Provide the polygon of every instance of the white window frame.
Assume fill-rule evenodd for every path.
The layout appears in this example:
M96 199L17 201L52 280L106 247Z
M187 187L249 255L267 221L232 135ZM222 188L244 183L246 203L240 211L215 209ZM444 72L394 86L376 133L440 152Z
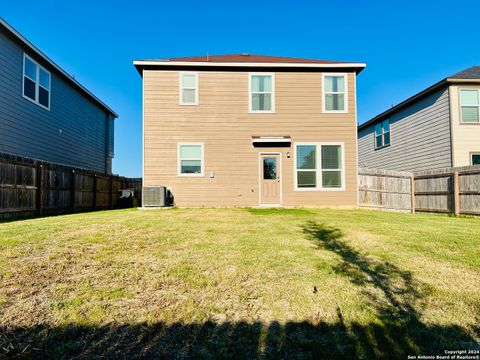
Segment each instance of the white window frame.
M348 113L348 73L322 73L322 113L338 113L343 114ZM344 77L344 92L326 92L325 80L327 76L339 76ZM326 110L326 94L344 94L344 110Z
M480 124L480 89L476 88L459 88L458 97L459 102L460 122L461 124L472 125L476 125ZM476 107L478 108L479 118L477 122L467 122L463 121L462 106L469 107ZM477 91L478 97L478 101L479 101L477 105L472 105L466 104L468 105L462 105L462 99L461 94L463 90L473 91Z
M177 143L177 176L186 177L203 177L205 172L205 167L204 169L205 164L204 157L204 143L202 142L179 142L181 143ZM181 161L183 160L201 160L201 172L197 174L195 173L182 173L181 170ZM200 159L194 158L181 159L181 146L201 146L201 157Z
M248 89L249 99L249 113L256 113L254 114L263 113L275 113L275 73L269 73L255 72L253 73L249 73ZM270 92L264 92L261 94L266 94L270 93L271 95L271 110L253 110L252 107L253 103L252 101L252 97L254 93L252 91L252 77L255 76L271 76L271 81L272 91ZM257 93L259 92L254 92Z
M22 84L22 96L29 101L37 105L46 110L50 111L51 103L51 91L52 93L51 84L51 73L42 66L40 64L25 53L23 53ZM47 107L39 102L39 86L46 90L43 86L40 85L40 69L48 73L49 77L48 101L49 106ZM25 95L25 77L36 83L35 84L35 100L32 99ZM25 74L25 58L32 62L36 65L36 79L32 79Z
M294 187L294 191L299 192L312 192L335 191L346 191L345 182L346 177L345 174L345 146L344 142L319 142L311 141L309 142L298 142L294 143ZM316 170L315 168L316 176L316 188L306 188L298 187L297 181L297 171L304 171L301 169L297 169L297 145L307 145L316 146ZM321 164L321 145L338 145L341 147L342 157L342 165L341 169L322 169ZM322 184L323 171L341 171L341 176L342 186L335 188L324 188ZM317 150L320 149L320 152Z
M473 161L473 156L480 156L480 152L470 152L470 165L473 166L474 166Z
M179 72L179 105L186 106L195 106L199 104L199 87L198 76L198 72L191 72L186 71L182 72ZM183 85L183 75L194 75L195 77L195 87L194 89L190 88L185 88ZM183 100L183 91L184 89L195 90L195 100L193 103L185 102Z
M391 124L390 119L384 119L374 125L374 146L375 150L377 150L390 146L392 141L391 132ZM382 146L377 146L377 140L376 142L377 137L376 130L376 126L380 123L381 131ZM386 132L383 126L384 121L388 121L389 125L389 130L390 131ZM385 145L385 134L389 132L389 143Z

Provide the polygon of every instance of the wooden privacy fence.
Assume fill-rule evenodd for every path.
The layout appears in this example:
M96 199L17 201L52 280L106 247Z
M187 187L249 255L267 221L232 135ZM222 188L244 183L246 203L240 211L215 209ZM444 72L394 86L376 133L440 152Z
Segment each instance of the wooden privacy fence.
M359 206L389 210L393 210L409 212L412 211L412 193L414 188L413 175L412 173L377 169L359 168L358 184L359 188Z
M128 178L98 173L86 170L5 154L0 154L0 217L18 216L49 215L107 209L114 209L119 207L119 190L128 188L133 189L137 202L141 204L141 179L135 178Z
M413 212L417 211L461 214L480 215L480 166L467 166L469 167L449 168L422 171L413 173L363 168L359 168L359 206L389 210Z

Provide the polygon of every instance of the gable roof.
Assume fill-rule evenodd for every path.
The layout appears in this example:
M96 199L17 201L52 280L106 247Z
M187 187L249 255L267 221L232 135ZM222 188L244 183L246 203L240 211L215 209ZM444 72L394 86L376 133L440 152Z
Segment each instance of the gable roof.
M480 66L471 66L473 67L468 68L457 73L449 77L451 79L480 79Z
M213 55L172 58L166 59L167 61L174 62L182 61L189 62L201 62L224 63L273 63L293 63L302 64L306 63L319 64L345 64L350 62L345 62L326 60L320 60L301 58L274 56L247 54L241 54Z
M348 68L353 69L358 73L366 67L365 63L323 60L275 56L271 56L251 54L229 54L225 55L211 55L187 57L168 58L162 59L138 60L134 61L134 65L140 73L143 68L150 67L160 68L173 67L225 67L236 68L257 67L280 68Z
M358 126L357 131L360 131L375 124L380 121L428 96L433 93L452 84L480 83L480 66L473 66L447 77L424 90L408 98L402 102L383 112L366 122Z
M0 31L4 31L14 38L44 62L53 70L71 85L95 103L99 105L116 118L118 118L118 114L114 112L111 108L104 103L92 93L77 81L46 55L37 48L18 32L2 18L0 16Z

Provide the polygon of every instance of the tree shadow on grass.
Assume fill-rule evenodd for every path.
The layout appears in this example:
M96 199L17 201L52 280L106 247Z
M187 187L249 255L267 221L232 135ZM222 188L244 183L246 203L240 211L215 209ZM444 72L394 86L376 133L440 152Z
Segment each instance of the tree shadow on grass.
M334 267L334 271L347 277L354 284L363 287L365 293L373 302L381 314L399 317L408 317L417 314L415 305L421 301L425 289L421 290L422 284L414 281L411 272L402 270L393 264L366 257L357 250L349 246L342 240L343 234L339 229L326 227L309 220L303 228L304 233L320 248L333 252L340 256L340 264ZM379 299L378 291L368 291L369 289L378 290L384 299Z
M445 349L461 349L480 348L480 344L463 329L455 326L428 325L422 322L421 313L424 298L429 291L427 286L415 280L410 271L403 270L391 263L368 257L350 246L341 239L344 235L340 229L329 227L309 220L302 228L303 232L318 248L330 251L339 256L339 264L333 267L335 272L346 277L354 284L362 287L363 294L370 300L369 304L376 312L380 325L375 323L365 327L355 323L351 324L351 331L355 334L363 334L357 337L362 347L369 349L366 353L374 357L378 357L378 351L387 355L394 355L403 357L409 354L442 354ZM478 337L480 336L480 326L469 330Z

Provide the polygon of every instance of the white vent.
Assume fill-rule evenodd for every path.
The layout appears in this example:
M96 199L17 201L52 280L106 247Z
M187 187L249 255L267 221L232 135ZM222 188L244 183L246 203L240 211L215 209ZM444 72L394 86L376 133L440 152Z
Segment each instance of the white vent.
M166 206L166 188L163 186L152 186L148 187L143 187L143 193L142 197L143 201L143 207L161 207Z

